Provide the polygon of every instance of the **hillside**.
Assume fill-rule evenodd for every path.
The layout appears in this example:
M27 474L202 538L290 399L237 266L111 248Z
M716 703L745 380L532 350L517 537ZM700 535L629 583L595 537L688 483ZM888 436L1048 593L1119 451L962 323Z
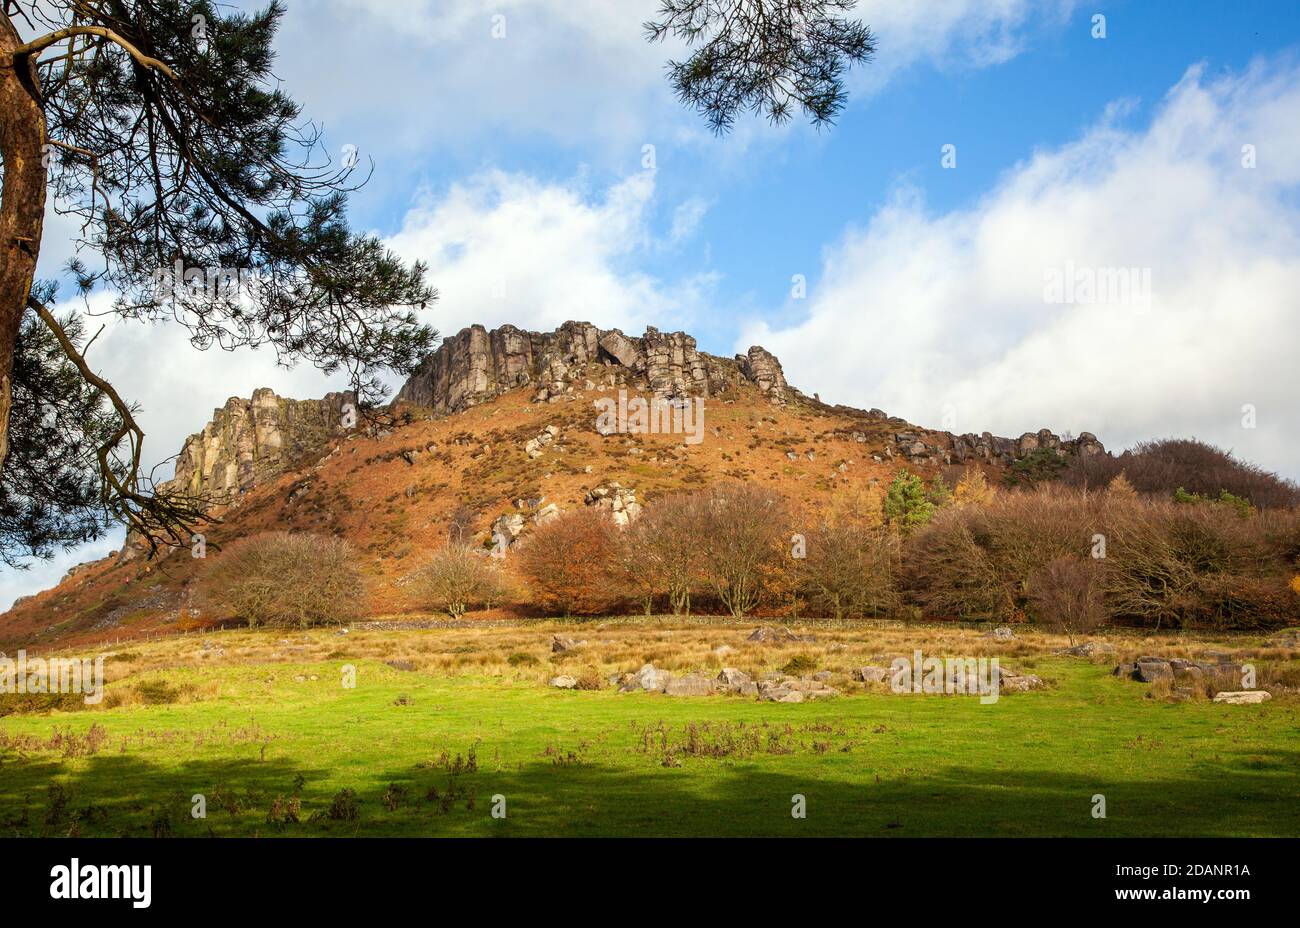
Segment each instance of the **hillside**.
M828 405L788 385L778 360L759 346L730 360L698 351L690 335L649 330L638 338L573 321L548 334L473 326L447 339L417 370L379 420L357 419L345 393L307 401L284 399L265 389L228 401L181 449L174 480L163 488L204 495L217 521L205 530L209 558L222 543L271 528L339 535L354 544L369 582L371 614L385 616L411 612L403 578L446 538L454 513L468 519L480 542L489 544L494 528L512 538L552 512L601 503L645 505L664 493L732 479L770 484L797 501L815 502L856 487L889 481L902 467L930 478L949 468L975 465L996 471L1044 449L1066 456L1104 453L1092 434L1065 440L1046 430L1012 439L929 430L873 410ZM54 589L21 600L0 619L0 647L108 642L204 626L207 620L192 600L193 582L207 561L182 548L150 561L137 541L130 538L120 553L73 569ZM625 406L637 398L665 400L665 411L693 404L701 418L677 433L629 434L599 422L597 403L618 407L621 393Z

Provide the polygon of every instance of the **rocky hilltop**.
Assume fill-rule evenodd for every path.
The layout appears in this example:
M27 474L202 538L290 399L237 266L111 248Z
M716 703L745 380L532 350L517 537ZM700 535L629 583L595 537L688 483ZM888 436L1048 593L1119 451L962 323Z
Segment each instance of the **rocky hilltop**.
M694 338L682 332L662 332L650 326L641 337L629 336L617 329L603 330L587 322L568 321L552 332L530 332L508 324L491 330L475 324L446 339L415 371L399 392L393 404L417 407L436 417L458 413L515 390L529 391L533 403L559 403L588 392L623 388L669 399L691 396L718 397L749 383L773 406L808 405L874 422L892 429L882 446L872 450L877 460L919 465L960 464L975 461L1007 465L1045 448L1063 456L1101 454L1105 449L1091 432L1065 439L1044 428L1013 439L985 433L961 435L916 427L876 409L864 411L842 406L829 407L788 385L779 360L759 345L729 359L699 351ZM350 428L343 412L352 395L334 392L319 400L288 400L263 387L247 399L232 397L197 434L189 436L177 460L175 478L162 487L224 503L323 452L331 439L345 435ZM851 433L862 444L878 427Z
M217 517L203 532L215 549L266 531L304 532L346 539L369 578L372 615L396 614L410 608L406 578L452 531L498 551L561 512L600 506L619 525L629 525L661 497L730 480L769 484L802 505L818 506L844 487L880 489L904 467L927 480L959 478L944 465L977 466L1002 483L999 471L1028 456L1064 458L1105 453L1092 434L1065 438L1045 429L1011 438L928 429L882 412L828 404L789 385L778 359L758 345L730 359L702 352L689 334L648 329L639 337L571 321L548 333L472 326L447 339L409 378L391 408L360 422L348 413L349 393L297 401L263 388L214 410L211 422L186 440L166 489L208 499ZM0 624L0 645L102 640L178 629L203 618L192 595L206 563L187 546L160 551L161 565L142 556L148 547L132 535L119 553L72 569L59 585L14 606ZM610 429L594 409L624 388L631 397L700 398L697 442L683 431Z
M397 401L429 408L439 414L457 412L496 397L506 391L526 387L534 392L534 401L558 401L578 390L615 388L644 389L657 397L712 396L724 392L741 378L755 384L775 403L783 403L792 395L776 358L758 346L730 360L698 351L695 338L681 332L662 333L650 326L641 337L627 336L618 329L602 330L587 322L570 321L549 333L527 332L509 324L489 331L481 325L469 326L446 340L418 369L399 392Z

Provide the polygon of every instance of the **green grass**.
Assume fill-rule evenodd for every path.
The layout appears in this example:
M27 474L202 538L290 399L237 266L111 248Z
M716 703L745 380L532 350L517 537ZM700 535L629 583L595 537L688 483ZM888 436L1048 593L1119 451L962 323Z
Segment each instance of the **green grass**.
M356 689L343 689L339 662L174 670L161 674L170 688L209 694L199 701L0 718L0 834L9 835L673 835L1131 835L1300 835L1300 761L1296 705L1290 699L1243 707L1147 700L1144 686L1113 679L1105 666L1067 659L1042 659L1033 670L1055 684L1049 691L1005 696L994 706L963 697L862 695L799 705L781 705L728 697L685 698L551 690L531 683L397 671L379 662L359 661ZM83 736L95 724L104 735L93 755L45 743L55 729ZM356 820L320 818L342 789L355 790L360 810ZM266 821L273 802L298 797L301 822L278 827ZM207 796L207 819L190 817L192 795ZM806 796L807 818L791 818L793 795ZM1107 818L1092 818L1092 796L1106 796ZM506 796L506 819L489 815L495 794ZM448 805L427 799L431 787L455 797Z

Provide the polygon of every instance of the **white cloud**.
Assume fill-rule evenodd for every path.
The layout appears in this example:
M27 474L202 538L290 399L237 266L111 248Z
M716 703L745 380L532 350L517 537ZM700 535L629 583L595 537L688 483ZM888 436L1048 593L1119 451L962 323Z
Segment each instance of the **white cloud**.
M938 426L947 403L957 410L957 431L989 430L1010 435L1041 427L1094 431L1112 448L1170 434L1201 437L1293 477L1300 476L1300 442L1293 402L1300 389L1295 353L1300 322L1300 166L1292 156L1300 141L1300 72L1294 67L1256 65L1245 74L1209 80L1195 67L1164 98L1147 128L1128 131L1115 122L1126 110L1116 107L1077 141L1057 150L1040 151L1008 172L988 195L972 208L932 214L914 192L903 190L863 228L851 228L825 255L822 277L811 284L803 321L774 330L755 322L739 346L760 342L781 357L792 382L837 401L882 408L924 425ZM1044 303L1045 274L1070 262L1077 268L1151 268L1153 293L1149 306ZM1242 145L1256 145L1258 167L1242 166ZM1243 405L1257 409L1257 428L1241 428Z
M1021 52L1033 32L1049 28L1059 28L1067 22L1076 5L1076 0L930 0L924 3L900 3L895 0L862 0L854 13L877 34L878 52L873 64L854 73L853 87L865 90L878 89L902 71L920 63L945 71L1001 65Z
M389 242L405 258L425 260L440 292L435 321L447 335L475 321L490 326L506 322L534 329L550 329L569 319L584 319L605 327L640 331L646 324L686 329L701 307L713 281L706 274L667 284L635 268L636 258L659 247L669 247L691 233L704 209L691 201L678 207L667 242L654 238L650 214L655 175L649 171L634 174L593 198L580 184L546 184L524 175L491 170L454 185L440 197L424 196Z
M358 144L363 154L381 156L375 184L402 183L402 156L436 150L452 156L479 157L486 146L544 141L584 152L598 163L634 166L643 143L704 146L712 158L734 158L756 139L778 140L804 123L775 129L758 120L743 121L724 146L710 135L701 117L678 104L665 77L664 64L687 53L675 39L653 44L644 40L643 22L657 18L659 0L467 0L452 4L437 0L323 0L289 5L280 39L277 72L293 95L307 104L307 115L326 124L333 145ZM900 72L920 63L943 70L995 66L1017 55L1034 29L1062 26L1075 0L929 0L925 3L864 0L854 14L871 26L880 38L876 61L850 71L851 95L864 99ZM504 17L504 37L494 38L494 16Z

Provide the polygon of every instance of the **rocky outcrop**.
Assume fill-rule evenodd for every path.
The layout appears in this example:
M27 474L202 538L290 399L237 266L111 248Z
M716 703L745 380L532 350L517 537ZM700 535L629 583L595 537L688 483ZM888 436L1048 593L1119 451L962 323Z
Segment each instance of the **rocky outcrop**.
M895 432L886 448L886 454L892 458L900 458L914 464L957 464L982 462L1006 464L1026 458L1038 451L1053 451L1058 457L1087 456L1104 453L1104 447L1091 432L1084 432L1072 439L1059 437L1046 428L1034 433L1025 433L1018 439L997 437L989 433L957 435L949 432L935 432L915 430Z
M736 359L745 377L755 383L763 393L767 395L774 404L783 404L787 401L789 389L780 364L774 355L759 346L752 346L745 356L736 355Z
M344 407L353 401L351 393L332 393L320 400L296 400L280 397L267 387L254 391L251 399L231 397L222 408L214 410L212 419L200 432L188 437L178 457L173 480L162 485L159 492L172 491L218 503L228 500L321 452L331 437L347 433L350 423Z
M429 408L438 414L455 412L484 402L512 389L529 387L536 402L558 401L580 389L626 387L664 398L717 395L744 378L784 402L790 394L776 357L757 347L731 361L699 351L695 339L681 331L664 333L650 326L641 337L628 336L618 329L602 330L589 323L570 321L549 333L527 332L510 325L491 330L476 324L448 338L412 375L397 396L397 401Z
M642 508L636 498L636 491L630 488L624 488L617 481L596 486L585 494L584 503L589 506L596 506L608 510L615 524L624 528L638 517Z

